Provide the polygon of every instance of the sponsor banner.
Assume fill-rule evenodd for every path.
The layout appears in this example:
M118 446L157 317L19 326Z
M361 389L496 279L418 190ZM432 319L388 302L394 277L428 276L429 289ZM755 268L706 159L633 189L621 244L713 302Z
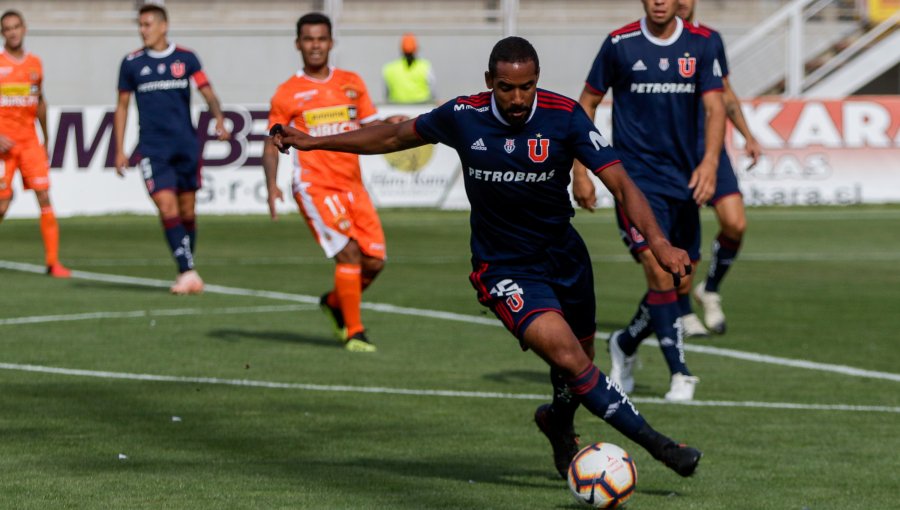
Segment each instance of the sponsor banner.
M877 24L887 20L898 11L900 11L900 0L867 0L866 4L868 19L872 22Z
M761 99L743 104L747 122L763 148L764 156L752 170L744 151L744 139L730 128L726 141L748 205L802 205L900 202L900 97L861 97L839 101L788 101ZM114 169L113 108L97 106L49 109L48 118L51 194L58 216L122 213L155 214L134 156L124 178L117 177ZM231 141L215 141L214 122L208 112L195 111L203 157L203 187L198 194L199 213L266 213L266 188L260 159L267 130L267 106L230 106L226 108L227 123L233 128ZM363 179L377 207L468 208L459 161L454 150L442 145L428 145L408 151L361 157ZM20 178L13 183L15 195L8 217L37 217L37 201L22 192ZM280 155L278 186L289 196L292 156ZM125 144L132 155L137 141L137 115L133 109L129 114ZM412 117L429 110L425 107L382 107L381 115L405 114ZM595 120L602 133L611 133L610 107L602 105ZM603 186L597 185L600 207L611 206L612 200ZM291 199L277 205L283 213L297 210Z

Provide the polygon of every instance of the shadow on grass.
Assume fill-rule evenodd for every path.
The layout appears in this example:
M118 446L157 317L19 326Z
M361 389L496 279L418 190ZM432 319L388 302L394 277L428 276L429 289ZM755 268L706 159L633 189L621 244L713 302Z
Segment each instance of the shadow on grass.
M523 382L530 383L545 383L549 386L550 380L548 367L547 371L523 370L510 370L485 374L483 378L490 381L504 383L519 383Z
M289 331L261 331L237 329L218 329L208 332L207 336L221 340L231 342L237 342L243 340L258 340L296 344L303 344L323 347L336 348L342 348L339 342L331 337L324 337L320 335L313 335Z

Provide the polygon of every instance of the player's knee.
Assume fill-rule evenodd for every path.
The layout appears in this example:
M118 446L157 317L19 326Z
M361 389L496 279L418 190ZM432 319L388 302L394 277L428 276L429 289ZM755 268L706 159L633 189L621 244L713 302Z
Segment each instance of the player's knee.
M726 237L733 240L738 241L742 240L746 230L747 226L746 218L741 217L721 225L722 234Z
M9 207L10 201L5 199L1 201L0 202L0 219L3 219Z
M372 275L372 278L379 273L384 269L385 264L384 260L379 259L370 257L363 257L363 270L367 273Z

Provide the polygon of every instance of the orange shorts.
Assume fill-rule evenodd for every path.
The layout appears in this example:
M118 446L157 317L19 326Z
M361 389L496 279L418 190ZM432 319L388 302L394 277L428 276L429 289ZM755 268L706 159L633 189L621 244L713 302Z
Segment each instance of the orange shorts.
M367 256L383 260L386 258L385 236L377 213L364 187L360 186L350 190L338 190L319 187L308 183L294 183L294 197L309 227L317 241L323 249L327 257L332 258L346 246L350 239L354 239L358 244L362 253Z
M9 199L12 195L12 182L17 168L21 172L24 189L43 191L49 189L49 164L46 152L41 144L36 140L32 142L18 142L7 152L0 155L0 199Z

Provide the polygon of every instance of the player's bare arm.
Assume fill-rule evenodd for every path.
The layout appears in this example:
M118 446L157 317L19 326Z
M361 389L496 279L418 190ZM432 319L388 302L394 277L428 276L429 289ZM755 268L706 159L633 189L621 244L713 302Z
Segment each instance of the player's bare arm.
M660 266L666 271L675 275L682 277L690 273L691 261L686 251L672 246L661 230L645 197L629 177L623 165L618 163L604 169L598 176L614 197L617 202L621 204L627 217L638 229L644 236L648 243L650 249Z
M48 158L49 156L49 144L47 122L47 105L41 89L38 95L38 102L36 115L41 130L45 152L48 152Z
M363 154L382 154L417 147L427 143L416 134L414 127L415 119L395 124L385 124L329 136L313 137L297 129L287 126L276 124L270 131L272 142L277 149L284 152L290 147L305 151L316 150L327 150Z
M387 124L397 124L404 121L409 120L409 116L405 115L393 115L383 119L377 119L366 123L361 125L361 127L370 127Z
M120 91L118 96L117 105L114 115L114 133L116 152L116 157L115 164L116 172L120 177L124 176L124 172L128 165L128 157L126 154L124 146L125 130L127 121L128 109L131 96L131 92L124 91Z
M217 139L221 141L226 140L230 138L230 134L226 128L224 116L220 103L217 97L210 86L206 86L199 89L199 91L207 103L210 112L216 120L216 131Z
M265 175L267 190L267 200L270 218L277 221L276 201L284 201L283 192L278 188L277 181L278 159L278 148L273 144L272 137L268 137L264 143L262 162Z
M724 141L725 121L725 109L721 91L709 91L703 95L703 101L706 112L705 127L705 150L703 159L694 171L689 182L689 188L693 190L693 198L698 205L703 205L711 199L715 191L716 183L716 174L720 155Z
M572 172L573 186L573 196L580 207L592 212L596 206L596 196L594 183L589 176L586 167L576 160L574 164ZM597 108L605 94L599 94L586 86L579 97L579 103L593 122Z
M739 100L731 87L727 78L723 78L724 89L723 98L727 116L736 128L746 140L745 147L745 153L752 161L748 169L756 165L762 152L760 145L751 132L742 111L740 100Z

